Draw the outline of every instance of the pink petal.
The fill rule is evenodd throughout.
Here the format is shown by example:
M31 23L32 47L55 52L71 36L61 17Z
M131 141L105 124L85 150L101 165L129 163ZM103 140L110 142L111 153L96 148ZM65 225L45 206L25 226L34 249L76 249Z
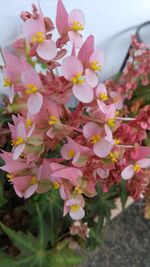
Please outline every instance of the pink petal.
M25 190L24 194L24 198L28 198L35 193L36 190L38 186L39 185L35 184L30 186Z
M78 22L82 25L84 26L85 24L84 14L83 14L82 10L77 9L73 9L70 13L68 19L68 23L70 27L71 27L74 22Z
M107 113L107 108L106 104L102 101L98 99L97 101L98 105L99 108L102 113L105 114Z
M142 159L137 161L137 164L140 165L141 168L149 168L150 166L150 158L146 158L148 159Z
M14 149L13 158L15 160L17 160L21 154L24 150L25 148L25 144L24 143L19 145Z
M40 20L36 19L35 19L29 18L31 19L28 19L24 22L23 27L23 34L26 40L30 42L32 41L32 36L36 34L36 32L44 32L45 34L45 28L44 30L42 23L41 25Z
M6 64L6 69L5 67L8 76L9 73L9 76L10 80L15 82L16 80L20 78L20 75L23 68L23 66L20 59L14 55L8 52L4 52L3 55L4 55L4 59Z
M88 122L88 124L87 122L83 128L83 134L86 139L90 139L93 135L101 134L101 129L96 123L92 122Z
M0 167L0 169L5 171L9 173L15 173L24 169L26 169L27 166L26 163L18 162L19 161L15 162L16 161L12 162L9 164L3 165L5 166Z
M81 34L80 34L77 32L73 31L69 31L68 34L69 39L72 45L74 45L75 48L80 48L82 45L83 44L83 40Z
M63 147L62 147L60 152L63 158L67 160L73 159L71 158L73 157L69 156L69 151L72 150L73 150L71 146L69 145L71 144L64 144Z
M59 0L57 4L57 8L56 21L56 26L58 31L60 35L62 35L67 31L68 25L68 14L64 6L62 1L60 0Z
M103 51L97 50L95 51L94 51L90 58L90 61L91 63L95 61L98 61L101 67L103 67L104 63L104 55Z
M96 155L103 158L107 156L110 152L113 146L113 145L104 138L103 137L100 141L95 144L94 143L93 149Z
M105 132L107 137L107 141L108 139L111 144L113 141L113 137L112 132L110 128L106 123L104 127L105 128Z
M103 179L108 178L109 174L110 170L109 172L109 169L105 169L99 168L96 170L98 176Z
M77 205L81 205L81 200L76 198L70 198L72 199L68 199L65 203L66 206L71 206L77 204Z
M22 59L24 66L24 70L22 72L21 76L21 80L23 84L26 88L28 88L27 86L28 84L32 84L36 86L38 90L39 89L43 88L43 87L42 83L38 75L35 71L31 66L31 65L26 62L25 59Z
M96 95L98 98L101 93L102 93L106 95L107 95L107 91L105 85L101 83L100 83L97 88L96 91Z
M14 88L14 86L12 85L9 90L9 94L8 95L10 103L11 105L13 102L15 93Z
M55 42L52 40L45 40L43 43L39 44L38 45L37 50L36 50L38 55L43 59L49 61L55 58L57 54L57 50Z
M80 207L79 211L75 212L74 212L70 210L69 214L73 220L78 220L82 219L85 215L85 213L84 209Z
M94 39L93 35L89 35L91 36L88 36L86 40L83 44L80 50L79 49L78 58L83 64L87 64L89 63L89 59L94 50Z
M85 70L85 77L87 82L89 86L94 87L96 87L98 83L98 78L95 72L92 70L88 68Z
M37 93L31 94L29 98L28 97L27 105L29 112L34 115L38 113L40 110L42 106L43 102L43 97L38 91Z
M70 57L67 57L63 60L62 65L62 73L65 78L70 81L71 81L72 77L74 77L77 73L81 73L82 75L83 71L83 66L81 62L76 58L72 56L68 56Z
M53 173L52 174L53 177L63 178L69 180L71 183L76 184L78 178L82 176L82 172L79 169L71 167L67 167L69 168L66 168L56 171Z
M26 131L25 126L23 122L22 122L18 124L17 129L17 137L22 137L25 141L26 137Z
M83 103L88 103L92 102L92 101L94 97L93 90L92 88L88 86L86 82L84 82L84 83L80 85L78 84L73 86L72 91L73 89L73 93L76 98Z
M124 180L127 180L133 177L134 173L134 170L133 165L129 165L122 171L121 176Z
M115 118L116 106L113 104L109 104L111 105L107 106L107 112L106 117L106 121L110 119L111 119Z

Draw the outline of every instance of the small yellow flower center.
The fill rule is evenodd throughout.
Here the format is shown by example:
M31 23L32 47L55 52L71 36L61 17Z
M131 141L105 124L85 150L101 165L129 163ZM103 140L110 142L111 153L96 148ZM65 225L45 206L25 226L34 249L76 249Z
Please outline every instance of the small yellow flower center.
M114 139L115 145L117 145L121 143L121 140L119 139Z
M18 137L15 141L13 139L12 144L16 146L17 146L25 142L23 138L22 137Z
M80 210L80 206L77 204L75 204L71 206L71 211L74 212L78 212Z
M49 120L48 122L49 126L54 125L58 123L58 118L55 116L51 116L50 115Z
M27 118L25 125L26 128L28 128L32 126L32 120L29 118Z
M105 101L109 99L107 95L105 93L101 93L99 94L99 98L101 101Z
M99 62L98 61L95 61L91 62L90 68L94 71L100 71L102 68Z
M83 190L79 187L77 185L74 189L74 191L76 194L81 195L83 192Z
M68 153L68 156L72 158L74 157L75 153L76 152L72 149L70 149Z
M136 164L133 166L135 172L137 172L138 173L141 169L140 165Z
M90 139L90 140L92 144L96 144L100 139L101 138L100 135L96 134L97 135L93 135Z
M84 79L81 77L81 73L77 73L76 75L71 78L73 79L71 79L74 85L77 84L83 84L84 83Z
M115 119L113 118L114 119L109 119L107 122L107 123L110 127L114 127L116 123Z
M113 163L114 161L114 163L118 161L119 157L119 153L117 152L111 152L110 151L109 156L111 159Z
M11 174L7 174L6 177L7 177L9 182L11 182L11 180L15 177Z
M4 78L3 85L5 87L11 86L12 84L12 83L8 78Z
M54 190L55 189L59 189L60 188L60 184L57 182L56 181L53 185Z
M115 112L115 116L117 116L121 113L118 111L117 111Z
M45 39L45 37L44 32L38 31L40 32L36 32L36 34L32 36L32 43L36 43L34 42L39 43L43 43Z
M74 30L76 32L84 30L84 26L81 24L79 23L81 22L75 21L72 23L72 30Z
M37 92L38 91L36 85L30 84L28 84L27 87L28 88L25 92L27 93L25 94L33 94Z
M30 184L33 185L37 183L37 179L36 176L32 176L31 179Z

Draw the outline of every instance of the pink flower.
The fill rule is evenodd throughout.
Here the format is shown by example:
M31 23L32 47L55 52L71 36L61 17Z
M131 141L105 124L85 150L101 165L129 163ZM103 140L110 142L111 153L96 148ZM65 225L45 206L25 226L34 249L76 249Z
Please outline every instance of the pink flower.
M110 152L113 146L112 141L111 143L110 137L108 131L105 132L105 134L100 126L93 122L88 122L83 128L83 134L86 139L90 140L93 145L93 149L95 154L98 156L103 158L107 156Z
M29 97L27 101L27 107L29 112L34 115L38 113L40 110L42 106L43 102L43 97L41 93L39 92L43 90L43 86L41 81L38 75L30 65L23 59L24 68L21 74L21 79L22 83L26 89L25 92Z
M12 105L15 93L15 85L20 81L20 77L23 67L21 60L14 55L8 52L4 52L4 58L6 66L4 68L3 66L4 78L4 87L10 86L10 91L8 93L9 100Z
M99 100L103 101L103 102L108 100L109 99L108 95L107 90L104 84L100 83L99 84L96 89L96 96Z
M64 217L69 211L69 214L73 220L78 220L82 219L85 215L85 212L83 208L84 206L84 200L82 196L78 196L78 198L71 198L65 201L64 212Z
M122 171L121 175L124 180L126 180L131 179L134 175L134 173L138 173L140 172L142 168L149 168L150 166L150 159L145 159L147 158L136 161L134 165L132 164L133 165L129 165Z
M83 76L82 77L83 71L83 66L81 62L76 58L72 56L69 56L64 59L62 63L62 71L63 75L68 81L72 81L73 85L73 88L72 88L74 96L79 100L84 103L90 103L93 99L94 97L92 88L87 84Z
M46 32L43 15L41 10L39 7L39 17L35 19L31 18L28 19L24 22L23 27L23 34L25 38L28 42L37 46L36 51L39 56L40 57L45 60L49 61L56 57L57 53L56 45L54 41L50 39L46 39Z

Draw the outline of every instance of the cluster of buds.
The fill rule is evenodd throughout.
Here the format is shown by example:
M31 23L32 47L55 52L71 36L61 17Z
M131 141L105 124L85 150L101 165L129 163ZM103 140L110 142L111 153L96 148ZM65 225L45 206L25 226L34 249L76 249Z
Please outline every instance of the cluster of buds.
M2 151L1 157L6 163L0 168L7 172L7 176L18 196L28 198L36 193L43 193L53 190L59 190L61 197L64 201L64 215L68 214L75 220L81 220L85 215L85 196L92 198L97 194L95 185L99 184L106 193L112 184L119 183L122 179L129 180L147 176L147 170L150 166L150 149L141 146L141 142L146 138L146 131L141 123L140 118L127 118L122 111L124 97L118 91L110 90L103 83L99 82L98 76L104 65L104 56L102 51L94 48L94 38L91 34L84 42L81 33L85 26L85 19L81 10L75 9L68 14L61 0L58 0L56 20L56 26L59 36L57 40L52 40L54 27L52 21L48 18L44 18L42 11L33 6L33 13L22 12L21 16L23 20L22 37L12 45L17 50L14 54L4 51L3 53L5 65L3 69L4 77L4 86L8 87L8 93L11 109L17 106L17 112L12 115L12 121L9 125L12 139L12 148L10 152ZM66 104L72 95L79 101L74 110L68 108ZM67 55L66 44L71 43L72 48L71 55ZM142 195L149 184L149 178L142 191ZM49 156L53 153L57 152L56 159ZM37 71L39 66L44 65L44 69Z

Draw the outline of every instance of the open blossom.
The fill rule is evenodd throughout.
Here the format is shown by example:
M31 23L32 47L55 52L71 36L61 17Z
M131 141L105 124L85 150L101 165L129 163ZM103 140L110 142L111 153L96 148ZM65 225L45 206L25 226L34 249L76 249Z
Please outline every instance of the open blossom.
M72 81L73 85L73 88L72 88L74 96L79 100L84 103L89 103L93 100L94 96L92 87L89 86L86 81L83 75L83 71L84 71L82 63L75 57L74 56L70 56L65 58L62 63L62 73L63 75L68 81Z
M84 206L84 200L82 196L81 195L75 198L71 198L65 201L64 211L64 215L66 215L69 211L69 215L70 215L72 219L76 220L80 220L81 219L85 216L85 212L83 208Z
M136 161L134 165L133 164L129 165L123 170L121 174L122 178L126 180L130 179L135 175L133 174L138 173L142 170L141 169L149 168L150 166L150 159L145 159L147 158Z
M38 18L33 19L33 18L26 19L23 25L23 34L26 40L27 41L32 44L36 45L36 51L39 56L40 57L45 60L49 61L55 58L57 54L57 51L55 42L53 40L49 39L46 38L46 32L44 20L43 15L41 10L40 8Z
M84 29L85 23L84 15L82 11L78 9L74 9L68 14L61 0L58 1L57 10L56 23L59 34L63 37L66 35L68 36L70 41L75 48L80 48L83 42L82 39L80 32Z
M8 95L10 103L12 104L14 99L15 91L15 86L20 80L21 73L23 69L23 65L20 59L14 55L8 52L4 52L3 54L5 62L5 66L3 67L4 79L4 84L3 82L4 87L9 87L9 90Z

